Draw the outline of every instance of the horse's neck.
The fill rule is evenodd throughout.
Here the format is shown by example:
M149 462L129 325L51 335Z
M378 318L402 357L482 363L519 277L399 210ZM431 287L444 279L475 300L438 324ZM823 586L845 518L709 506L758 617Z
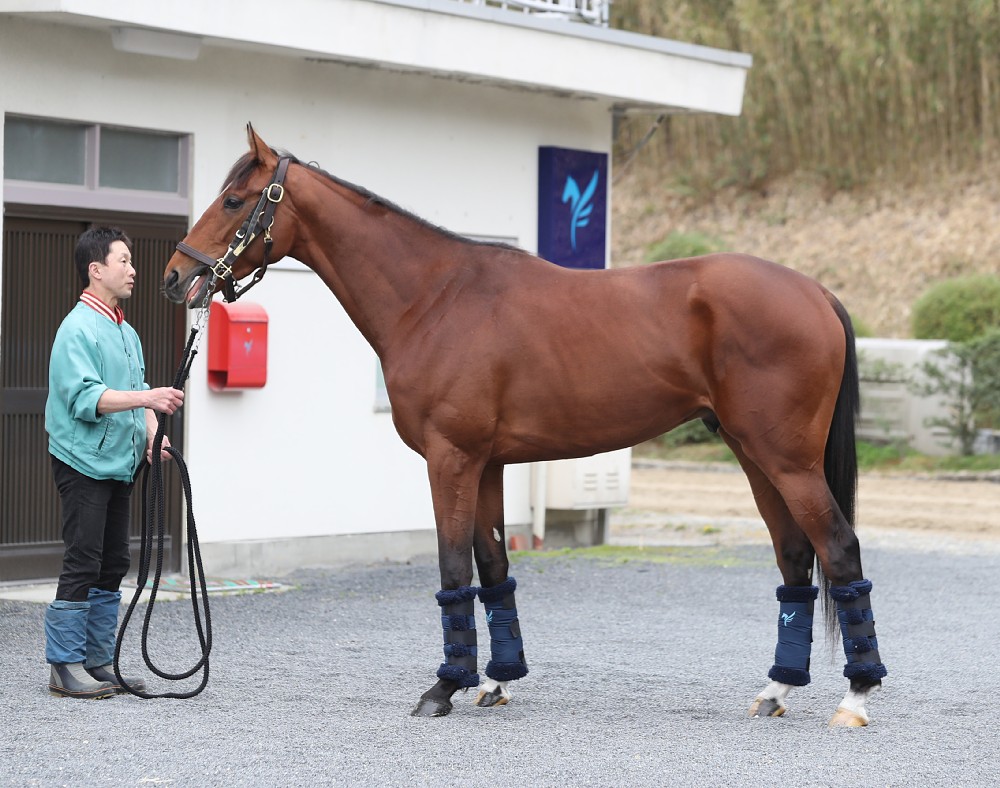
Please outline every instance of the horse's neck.
M396 335L405 328L402 324L405 316L422 310L424 303L436 297L436 283L446 278L459 242L442 235L412 219L377 205L373 206L345 187L331 183L326 194L319 199L296 202L300 220L305 227L299 246L291 254L312 268L337 297L357 327L381 357Z

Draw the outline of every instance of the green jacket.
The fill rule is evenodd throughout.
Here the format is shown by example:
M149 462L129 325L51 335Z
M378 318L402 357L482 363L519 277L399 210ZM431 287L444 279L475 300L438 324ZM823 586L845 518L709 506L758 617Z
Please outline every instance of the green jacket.
M146 440L145 408L99 415L96 402L107 389L122 391L150 389L145 380L145 368L139 336L127 322L119 324L80 301L66 317L57 331L50 359L48 399L46 403L45 420L51 454L83 474L96 479L110 479L131 482L144 459Z

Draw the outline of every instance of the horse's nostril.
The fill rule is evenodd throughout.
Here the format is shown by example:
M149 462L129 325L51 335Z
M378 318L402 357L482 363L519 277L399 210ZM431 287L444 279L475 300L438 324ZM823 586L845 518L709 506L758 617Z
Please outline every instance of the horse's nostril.
M178 275L175 269L169 273L166 277L164 281L164 289L169 290L173 289L176 284L178 279Z

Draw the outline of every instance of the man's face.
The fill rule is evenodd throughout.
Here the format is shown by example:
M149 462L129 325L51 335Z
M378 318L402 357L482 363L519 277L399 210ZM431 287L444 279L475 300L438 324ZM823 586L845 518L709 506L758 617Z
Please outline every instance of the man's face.
M132 294L136 272L132 264L131 255L125 243L117 239L111 244L109 253L105 259L103 265L99 265L99 273L102 286L111 295L120 300L128 299Z

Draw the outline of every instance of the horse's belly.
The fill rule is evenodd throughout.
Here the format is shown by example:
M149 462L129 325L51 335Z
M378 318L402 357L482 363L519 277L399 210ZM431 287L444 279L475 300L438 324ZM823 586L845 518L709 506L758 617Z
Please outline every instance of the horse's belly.
M581 387L568 391L553 390L545 400L519 404L511 403L500 412L494 440L494 456L505 463L524 462L585 456L635 445L664 433L703 411L707 412L706 401L692 392L665 386L632 387L607 386L602 388Z

